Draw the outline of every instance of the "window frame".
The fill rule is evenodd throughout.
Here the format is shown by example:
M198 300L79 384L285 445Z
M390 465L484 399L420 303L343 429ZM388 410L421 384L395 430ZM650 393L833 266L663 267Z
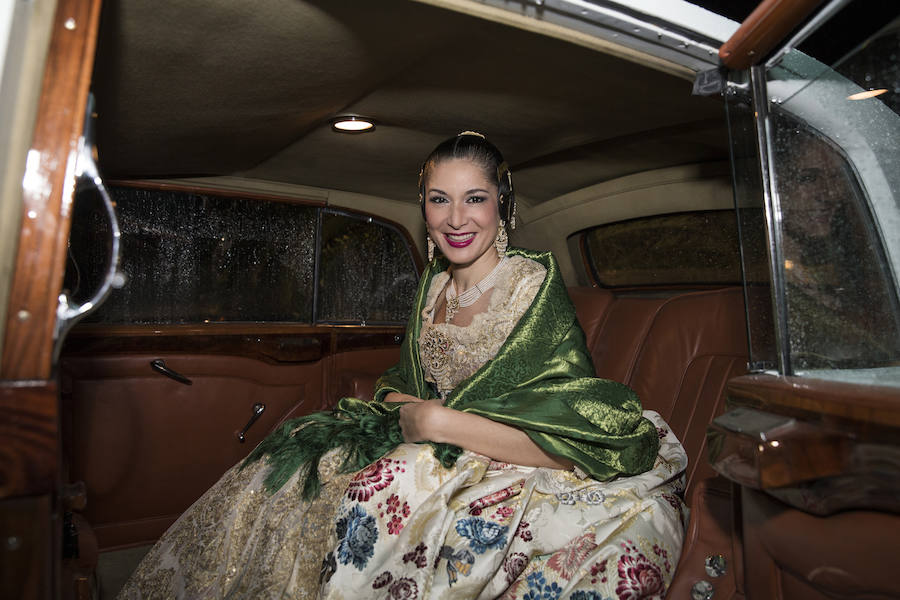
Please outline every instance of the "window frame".
M607 285L601 281L591 258L590 243L588 239L590 232L603 227L628 223L637 221L684 215L729 212L734 218L734 227L739 253L737 257L740 262L740 251L742 247L740 243L736 210L732 208L721 208L693 210L687 210L643 216L601 223L576 232L573 236L577 236L578 246L581 256L583 267L591 286L620 292L666 290L692 290L719 289L725 287L736 287L742 284L742 279L743 264L739 264L741 275L736 281L683 283L659 283L620 285Z
M319 276L320 256L322 248L321 238L323 215L327 214L366 221L370 223L378 223L382 226L400 234L406 245L406 249L410 259L415 268L417 275L420 279L424 270L424 265L417 251L414 251L415 245L407 230L398 223L367 213L356 211L342 207L338 208L326 206L319 210L317 216L316 253L314 269L315 285L313 296L313 325L330 325L389 326L399 324L395 322L340 320L319 319Z
M884 260L882 265L894 286L888 291L895 296L900 295L900 247L890 243L891 235L883 230L885 223L891 221L890 205L900 197L897 174L890 171L890 153L879 153L880 140L892 137L889 132L900 128L896 120L891 124L877 118L876 104L859 105L859 115L870 115L868 126L860 128L852 121L844 121L828 110L805 110L813 107L809 97L815 97L815 106L838 107L837 100L846 100L859 90L859 86L830 67L794 49L800 40L795 38L765 64L751 67L749 82L731 78L728 93L737 96L750 95L755 116L755 138L762 182L763 203L766 211L766 234L768 247L777 367L765 372L775 375L831 379L859 383L897 385L897 367L888 367L893 374L866 367L825 370L819 369L796 371L792 362L781 233L783 216L777 183L778 175L774 152L773 114L778 113L805 124L810 132L818 136L844 159L865 201L865 206L880 243L879 253ZM781 80L772 75L780 70L796 75L797 81ZM805 89L824 80L831 86L818 85L815 96ZM872 371L870 378L865 377L864 371Z
M242 328L250 324L270 326L291 325L314 328L318 326L355 326L377 328L405 326L407 318L396 322L371 322L351 320L318 320L319 285L318 280L321 246L322 214L337 215L379 225L399 234L405 245L417 278L421 278L425 265L409 231L400 223L371 213L341 206L331 206L324 200L298 196L230 189L214 185L198 185L190 183L157 182L145 180L131 180L113 179L106 183L111 188L115 187L154 191L204 195L253 201L261 201L311 207L316 210L315 223L316 227L313 271L311 319L305 322L264 321L244 320L239 321L168 323L117 323L87 322L80 325L84 328L113 327L119 328L164 327L192 328L216 325Z

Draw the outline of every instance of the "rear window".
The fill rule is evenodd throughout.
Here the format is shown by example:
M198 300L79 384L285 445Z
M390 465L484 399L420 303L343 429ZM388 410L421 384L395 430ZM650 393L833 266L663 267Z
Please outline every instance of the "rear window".
M279 322L377 324L400 324L408 318L418 279L418 270L405 235L396 225L367 216L308 204L172 190L113 186L109 191L115 203L121 231L120 271L126 282L84 321L117 324L163 324L228 322ZM106 269L108 226L101 205L78 199L75 204L65 287L76 301L88 298Z
M734 210L714 210L657 215L601 225L583 232L582 240L584 256L595 285L611 288L653 286L693 286L741 284L741 265L738 232ZM765 263L760 256L750 263L764 270ZM749 218L758 218L762 224L762 210Z

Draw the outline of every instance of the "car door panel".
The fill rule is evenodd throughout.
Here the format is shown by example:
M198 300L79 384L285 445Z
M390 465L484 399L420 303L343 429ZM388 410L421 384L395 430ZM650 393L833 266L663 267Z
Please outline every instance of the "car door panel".
M781 598L795 600L815 600L833 598L897 598L900 591L894 571L896 543L893 535L885 533L900 531L900 516L876 511L852 510L825 517L819 517L800 510L793 509L763 492L742 487L742 499L747 595L751 598Z
M804 378L750 375L730 380L727 391L729 412L713 422L710 434L710 461L715 469L739 485L746 576L745 585L748 598L812 599L849 596L879 598L898 597L900 587L892 576L893 539L884 532L900 530L900 504L897 500L900 477L900 457L896 450L896 440L900 438L900 414L894 389Z
M327 405L342 397L349 396L368 400L372 398L376 380L385 370L400 361L399 345L403 337L403 330L396 329L380 333L370 333L355 327L336 337L336 351L332 358L331 372L335 375L327 379L330 385L325 403Z
M178 354L138 354L65 359L61 367L66 379L71 413L70 480L86 482L89 499L84 515L94 525L101 547L129 542L115 534L116 530L128 531L134 521L156 519L163 529L234 463L238 461L284 418L309 412L308 406L315 406L321 397L322 361L283 366L243 357ZM193 381L187 386L152 370L150 362L163 358L168 366ZM239 442L238 434L250 420L255 403L265 404L265 411L246 433L246 442Z
M288 419L333 406L342 390L351 392L347 377L372 382L381 371L399 358L399 330L378 334L359 334L352 328L301 328L292 335L271 333L261 326L258 335L250 335L250 325L241 325L242 333L235 335L200 335L102 336L102 325L74 331L60 363L68 481L85 483L87 502L83 514L95 532L101 550L151 542L229 468L237 463L273 429ZM185 384L154 369L152 363L159 361L191 383ZM249 424L259 403L266 407L245 432L245 443L239 441L239 433ZM331 349L340 347L357 349L330 355ZM172 351L178 346L195 351Z

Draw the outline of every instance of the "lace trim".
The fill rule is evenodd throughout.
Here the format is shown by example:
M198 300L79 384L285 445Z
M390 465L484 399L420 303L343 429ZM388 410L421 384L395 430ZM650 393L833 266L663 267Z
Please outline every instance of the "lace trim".
M435 303L449 276L446 271L433 278L426 299L426 305L422 313L423 324L419 340L420 355L427 380L435 385L440 395L444 398L460 382L476 372L484 363L493 358L515 325L530 305L546 275L546 269L540 264L520 256L511 256L509 264L496 283L486 310L476 314L469 325L459 326L452 323L433 324Z

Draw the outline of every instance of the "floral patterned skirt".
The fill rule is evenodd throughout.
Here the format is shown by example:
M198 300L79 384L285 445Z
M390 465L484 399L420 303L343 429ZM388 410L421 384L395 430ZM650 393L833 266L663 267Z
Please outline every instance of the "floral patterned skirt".
M262 484L269 467L262 461L243 470L232 469L176 522L154 547L121 592L120 598L310 598L347 599L496 598L593 600L655 598L664 596L680 554L687 514L680 498L686 458L683 448L658 415L646 412L660 432L660 451L653 469L643 474L604 482L580 478L572 472L499 463L466 451L453 468L445 469L435 460L430 445L404 444L355 475L335 475L340 456L332 452L320 466L322 493L314 502L303 502L296 474L279 492L269 496Z

